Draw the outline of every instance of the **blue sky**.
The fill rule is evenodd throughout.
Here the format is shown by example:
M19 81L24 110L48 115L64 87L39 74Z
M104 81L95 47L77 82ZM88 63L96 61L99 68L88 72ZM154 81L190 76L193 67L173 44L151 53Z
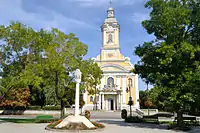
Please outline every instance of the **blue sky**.
M101 46L101 32L100 27L103 23L106 16L106 11L109 5L109 0L0 0L0 25L8 25L12 21L19 21L32 27L37 30L41 28L48 29L53 27L58 29L66 33L74 33L83 42L88 45L88 53L85 58L95 57L99 54ZM149 18L150 10L143 7L147 0L113 0L112 5L115 10L115 15L121 27L120 34L120 45L122 54L130 57L133 64L137 63L139 59L138 57L133 55L135 47L144 42L149 41L153 39L153 35L148 35L145 30L141 25L141 21ZM139 89L146 89L141 79L139 82Z

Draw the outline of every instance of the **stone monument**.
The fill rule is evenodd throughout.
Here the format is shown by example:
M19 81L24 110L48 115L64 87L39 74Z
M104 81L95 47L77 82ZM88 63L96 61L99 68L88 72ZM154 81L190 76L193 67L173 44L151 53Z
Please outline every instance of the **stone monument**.
M84 116L80 116L79 113L80 115L79 106L79 85L81 81L81 71L78 69L76 69L74 77L75 77L76 87L75 103L75 112L74 114L76 115L71 115L67 117L55 127L58 128L62 128L66 126L71 123L79 124L82 123L89 128L95 128L95 126Z

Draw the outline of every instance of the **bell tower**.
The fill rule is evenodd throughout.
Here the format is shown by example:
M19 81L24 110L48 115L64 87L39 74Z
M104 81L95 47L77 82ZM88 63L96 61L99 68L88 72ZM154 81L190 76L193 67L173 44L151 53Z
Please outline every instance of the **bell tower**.
M117 21L115 17L115 13L114 9L113 9L110 4L110 6L107 11L107 17L104 22L102 26L101 25L102 37L102 49L119 49L119 38L120 26Z

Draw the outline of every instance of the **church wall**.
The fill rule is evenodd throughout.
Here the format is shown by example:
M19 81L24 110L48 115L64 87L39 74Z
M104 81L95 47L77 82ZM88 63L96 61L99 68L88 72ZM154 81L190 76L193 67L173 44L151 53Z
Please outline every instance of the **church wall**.
M118 47L119 45L119 32L117 28L115 31L115 36L116 34L115 39L115 43Z
M135 75L133 79L134 83L134 89L133 93L134 99L134 103L135 105L137 101L136 92L136 82L135 78L136 78Z

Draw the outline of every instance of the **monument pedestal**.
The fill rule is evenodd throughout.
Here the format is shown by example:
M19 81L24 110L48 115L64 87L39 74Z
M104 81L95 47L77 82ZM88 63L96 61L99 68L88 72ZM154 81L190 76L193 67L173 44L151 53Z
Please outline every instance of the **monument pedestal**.
M62 128L66 126L71 123L75 124L74 123L80 124L81 123L82 123L89 128L95 128L95 126L84 116L77 115L79 116L77 116L71 115L67 117L63 120L63 121L56 126L56 128Z

